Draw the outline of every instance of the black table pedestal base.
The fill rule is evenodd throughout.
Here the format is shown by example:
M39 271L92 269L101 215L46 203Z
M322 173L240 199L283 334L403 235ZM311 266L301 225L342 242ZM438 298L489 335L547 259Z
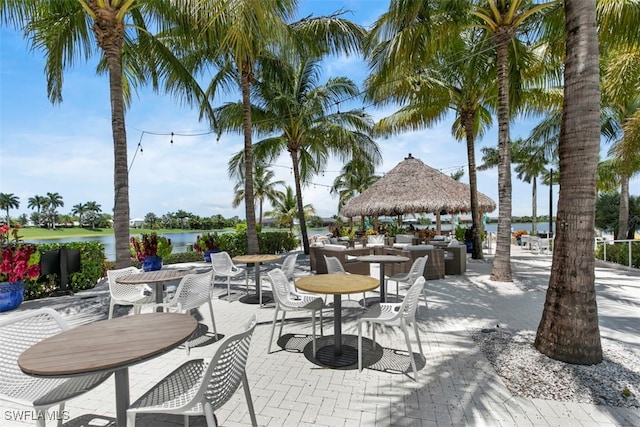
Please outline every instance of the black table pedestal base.
M260 300L259 296L254 294L250 294L242 297L240 299L241 302L249 304L259 304ZM262 299L262 303L265 304L269 303L273 301L272 297L263 294Z
M335 345L332 344L319 348L316 354L316 360L323 365L335 367L343 367L357 364L358 356L357 348L343 344L341 347L342 350L340 354L336 354Z

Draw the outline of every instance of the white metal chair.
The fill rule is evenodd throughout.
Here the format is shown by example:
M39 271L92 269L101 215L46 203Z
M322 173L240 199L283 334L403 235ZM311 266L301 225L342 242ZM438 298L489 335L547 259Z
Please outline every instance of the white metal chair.
M292 297L290 283L281 269L275 268L267 273L271 283L275 303L275 310L268 350L270 354L277 318L280 310L282 313L278 338L281 337L286 314L288 312L294 312L307 311L311 312L312 318L312 339L313 353L315 356L316 350L316 335L315 331L316 311L320 313L320 322L322 325L322 311L324 304L322 298L309 295L299 294Z
M153 307L155 303L155 295L152 289L145 285L140 285L120 284L115 281L120 277L137 273L141 271L134 267L128 267L120 269L107 271L107 276L110 294L110 304L108 318L112 318L115 305L133 305L135 315L139 314L143 305L150 305Z
M397 285L396 288L396 298L399 298L399 289L400 283L405 283L410 284L414 283L416 279L424 274L424 270L428 258L428 255L423 256L415 259L409 271L405 273L399 273L389 277L385 279L387 283L387 290L388 288L388 281L395 281Z
M100 384L110 376L111 372L54 379L33 377L23 373L17 362L20 355L31 346L44 339L70 329L64 319L55 311L49 308L43 308L19 315L8 317L0 321L0 400L32 408L38 413L45 413L52 406L59 405L59 414L63 414L65 402L90 390ZM37 426L44 427L46 423L46 417L34 417ZM58 426L62 426L63 417L59 416Z
M212 358L208 360L198 359L187 361L145 393L132 404L127 411L127 427L135 427L136 415L146 413L180 414L184 416L184 425L188 426L188 416L205 416L208 427L218 426L214 412L229 401L242 382L252 424L257 427L256 418L246 373L246 364L251 340L257 321L257 315L253 314L243 332L232 336L224 340Z
M231 258L227 252L220 252L216 253L211 253L211 259L213 272L211 278L212 286L215 276L223 276L227 278L227 298L229 302L230 290L230 278L238 275L244 272L245 274L245 279L248 280L246 270L235 266Z
M415 314L418 304L419 296L423 289L425 281L423 276L417 278L414 283L408 291L402 303L382 303L374 305L363 314L358 321L358 367L361 372L362 368L362 324L368 322L372 323L372 339L375 347L375 324L379 324L385 326L398 326L402 329L405 339L414 375L414 381L417 381L417 369L413 355L408 332L408 324L413 323L414 329L419 347L420 355L423 356L423 352L415 318Z
M184 276L181 280L173 297L168 301L157 306L165 308L168 311L174 310L179 312L188 313L193 309L197 308L208 302L212 324L212 330L217 338L217 333L211 299L211 272L197 274L191 274ZM188 340L185 345L188 354L189 352L189 346Z
M351 274L346 272L340 260L336 257L331 257L333 256L327 257L326 255L322 255L324 256L328 274ZM366 295L363 291L363 303L366 307ZM351 295L347 294L348 300L351 300ZM326 304L326 298L325 301Z

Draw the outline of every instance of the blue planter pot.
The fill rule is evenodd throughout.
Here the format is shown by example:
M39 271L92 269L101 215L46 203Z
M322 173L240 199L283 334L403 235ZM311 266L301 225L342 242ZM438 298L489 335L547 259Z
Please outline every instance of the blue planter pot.
M24 292L25 286L23 281L16 282L0 282L0 312L8 311L16 308L23 302L24 296Z
M473 249L473 241L465 241L466 249L466 253L472 253Z
M204 261L208 263L212 262L211 261L211 254L220 252L220 249L215 249L217 250L205 251L204 254Z
M162 258L158 256L147 256L142 263L142 267L143 271L147 272L148 271L154 271L159 270L163 267Z

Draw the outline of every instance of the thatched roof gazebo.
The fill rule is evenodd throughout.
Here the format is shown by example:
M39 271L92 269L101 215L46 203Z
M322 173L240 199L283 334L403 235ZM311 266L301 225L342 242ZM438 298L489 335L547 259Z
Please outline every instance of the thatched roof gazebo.
M376 182L359 195L347 202L340 211L341 216L351 217L359 215L374 216L397 216L408 213L438 213L445 211L450 214L471 212L470 191L469 185L462 183L435 169L428 166L410 155L406 158ZM481 193L477 193L480 212L493 212L496 208L496 204L492 199Z

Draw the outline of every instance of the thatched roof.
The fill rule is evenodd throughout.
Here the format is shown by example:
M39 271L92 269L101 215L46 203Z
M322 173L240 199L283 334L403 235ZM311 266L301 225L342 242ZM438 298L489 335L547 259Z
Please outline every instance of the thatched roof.
M399 215L407 213L433 213L443 211L452 214L467 212L471 212L470 199L470 186L457 181L443 173L424 164L421 160L414 158L410 155L362 193L346 203L340 211L340 214L349 217L360 215ZM493 212L496 208L496 204L492 199L482 193L478 193L480 212Z

